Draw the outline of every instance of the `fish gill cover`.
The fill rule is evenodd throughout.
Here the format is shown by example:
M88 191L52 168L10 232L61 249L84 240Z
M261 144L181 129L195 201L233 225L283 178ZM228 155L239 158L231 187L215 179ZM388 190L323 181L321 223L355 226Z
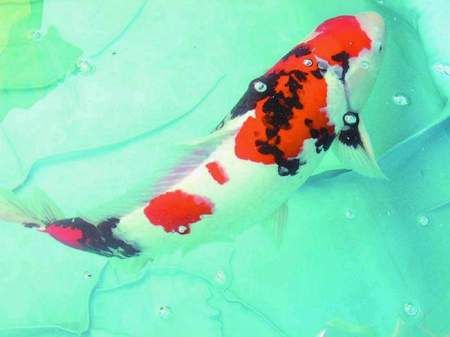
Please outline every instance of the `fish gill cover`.
M389 181L374 181L346 171L329 155L319 171L289 202L288 223L280 246L275 245L263 227L255 226L237 237L236 241L204 244L185 255L177 251L145 264L138 259L126 264L67 248L46 236L10 223L0 223L0 336L134 336L420 336L444 336L450 332L450 272L448 267L450 212L450 128L448 99L450 92L450 29L447 22L450 6L446 0L310 1L196 1L112 1L0 0L0 187L21 192L38 186L49 193L68 214L87 209L124 192L140 177L166 170L177 158L172 144L206 134L231 109L255 74L261 73L323 20L338 15L374 10L383 15L388 29L385 60L375 88L364 110L365 121L382 168Z

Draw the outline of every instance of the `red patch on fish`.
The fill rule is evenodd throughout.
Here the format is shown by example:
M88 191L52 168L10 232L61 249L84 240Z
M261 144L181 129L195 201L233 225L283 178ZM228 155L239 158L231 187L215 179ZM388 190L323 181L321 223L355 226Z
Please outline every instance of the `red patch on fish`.
M262 153L255 145L256 142L266 142L270 145L275 146L282 152L285 158L293 158L299 155L302 149L304 140L311 138L310 130L303 120L308 119L313 120L316 127L325 127L330 134L334 133L334 127L329 125L329 121L327 116L323 109L326 105L327 95L327 86L326 81L311 77L306 80L301 82L302 87L298 89L296 94L298 94L301 100L302 108L292 108L288 126L280 128L277 133L277 137L267 137L267 129L271 127L272 115L264 110L264 105L269 98L265 98L257 102L255 110L255 117L250 117L244 122L235 139L235 154L240 158L266 164L274 164L276 160L275 156L271 153ZM287 75L281 75L277 82L276 91L283 92L284 97L290 98L291 94L286 88ZM305 72L311 70L303 65L303 67L296 65L300 70ZM279 104L283 104L281 99Z
M207 168L210 174L215 181L222 185L228 182L229 178L226 173L224 169L220 164L219 162L215 161L207 164L206 165Z
M326 57L330 64L336 64L331 58L331 56L344 50L352 57L358 56L363 49L369 49L371 46L371 40L361 27L355 16L341 16L324 21L315 31L319 34L308 42L312 47L313 53Z
M52 237L66 245L77 249L81 249L83 245L79 242L83 237L83 232L79 229L71 227L64 227L52 224L51 224L46 227L45 232L52 236Z
M149 221L154 225L162 226L166 232L178 232L181 234L186 234L190 233L190 229L189 225L199 221L205 215L209 215L213 213L213 203L204 197L187 193L180 190L176 190L174 191L170 191L153 198L145 208L144 212Z

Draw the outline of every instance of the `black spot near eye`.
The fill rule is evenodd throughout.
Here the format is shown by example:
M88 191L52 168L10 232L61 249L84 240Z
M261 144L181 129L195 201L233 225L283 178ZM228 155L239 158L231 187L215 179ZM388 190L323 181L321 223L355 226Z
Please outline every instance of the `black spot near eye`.
M250 82L246 92L231 111L230 115L231 119L235 118L244 114L256 107L257 102L272 94L273 94L273 88L276 84L277 78L276 74L272 74L270 75L262 76Z

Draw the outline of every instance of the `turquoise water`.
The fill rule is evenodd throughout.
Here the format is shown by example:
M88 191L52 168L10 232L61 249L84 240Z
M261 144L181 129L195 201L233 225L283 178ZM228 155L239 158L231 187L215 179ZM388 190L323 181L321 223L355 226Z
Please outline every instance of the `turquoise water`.
M142 176L157 175L178 159L172 145L207 134L238 101L250 80L268 68L326 18L374 9L384 17L387 27L386 55L376 85L363 113L380 164L389 181L372 180L344 170L330 156L318 171L289 201L289 216L282 242L277 246L263 226L251 227L232 242L210 242L184 254L176 251L144 264L139 260L126 263L67 248L50 237L11 223L0 223L0 336L176 337L254 336L399 337L424 336L445 337L450 334L450 271L449 267L450 183L450 126L448 100L450 92L450 27L448 21L449 1L402 0L366 1L233 1L54 0L36 1L0 1L0 187L23 192L38 186L50 195L70 217L124 192Z

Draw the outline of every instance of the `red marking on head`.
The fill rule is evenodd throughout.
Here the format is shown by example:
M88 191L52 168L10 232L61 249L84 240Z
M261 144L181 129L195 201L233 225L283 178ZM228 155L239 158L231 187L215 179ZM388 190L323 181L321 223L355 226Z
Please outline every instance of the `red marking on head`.
M180 190L175 190L159 195L151 200L144 210L145 215L152 224L162 226L166 232L172 232L177 231L183 234L187 234L191 231L189 225L199 221L203 215L212 214L213 212L213 204L206 198L196 195L189 194ZM183 232L179 231L179 226L185 226L186 228Z
M224 169L220 164L219 162L215 161L207 164L206 166L210 174L215 181L222 185L228 182L229 178L226 173Z
M362 50L371 48L371 41L369 37L361 27L356 17L354 16L340 16L328 20L319 25L315 32L318 34L312 38L308 43L311 47L312 53L326 60L331 64L336 64L336 62L332 60L332 56L342 51L347 52L352 57L358 56Z
M371 41L354 16L341 16L326 21L318 27L312 37L307 41L298 45L267 72L263 78L277 77L274 89L275 94L261 99L256 103L255 112L255 117L248 117L236 136L235 153L240 158L266 164L273 164L277 162L276 156L281 156L285 159L298 157L303 148L304 140L312 138L310 129L305 123L305 119L310 120L317 133L323 132L334 135L334 126L330 124L326 111L327 101L327 82L321 78L320 73L312 73L319 71L317 62L321 59L332 65L342 65L342 60L335 56L341 53L350 58L357 56L365 49L370 49ZM271 99L271 106L264 111L264 104ZM293 99L299 101L301 105L292 104ZM278 106L279 112L275 111L274 105ZM283 109L288 111L283 117ZM264 144L263 148L254 145Z
M79 229L71 227L66 227L55 224L51 224L46 227L45 232L51 235L52 237L66 245L77 249L81 249L83 245L79 242L83 237L83 232Z

